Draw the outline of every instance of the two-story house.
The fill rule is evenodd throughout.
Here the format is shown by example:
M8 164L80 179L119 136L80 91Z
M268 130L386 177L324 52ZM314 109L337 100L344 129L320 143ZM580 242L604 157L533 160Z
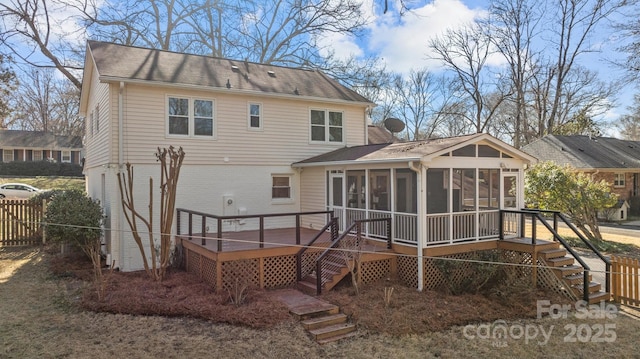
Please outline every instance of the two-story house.
M403 271L406 282L421 289L430 284L428 257L497 249L501 238L519 233L515 228L523 222L503 213L504 209L517 210L523 206L523 170L536 159L485 133L425 141L368 144L368 115L374 104L317 70L299 69L89 41L87 47L80 110L87 120L85 171L89 196L100 199L106 212L105 236L108 260L123 270L141 269L141 259L123 216L116 176L127 162L134 166L137 209L146 212L150 176L156 184L161 173L154 154L158 147L181 146L186 153L178 185L175 239L183 241L188 270L196 271L219 289L233 277L267 288L294 284L302 269L299 261L316 260L318 253L301 258L301 234L318 232L325 224L344 232L349 224L368 219L386 221L367 225L366 232L372 237L385 237L384 253L370 258L371 279L380 278L390 271ZM234 252L233 245L251 246L242 236L259 230L259 245ZM295 240L286 245L286 233L266 231L295 226ZM231 217L267 214L257 220ZM332 214L338 221L329 220L321 211ZM389 256L390 251L405 257Z

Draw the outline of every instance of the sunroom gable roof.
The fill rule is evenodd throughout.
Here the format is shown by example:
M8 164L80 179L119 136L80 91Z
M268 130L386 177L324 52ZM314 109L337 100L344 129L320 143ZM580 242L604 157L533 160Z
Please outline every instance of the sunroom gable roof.
M293 167L305 167L329 165L369 163L385 163L416 161L427 162L446 153L471 144L482 143L488 143L514 157L521 158L529 162L536 162L535 158L487 134L474 134L461 136L408 142L347 147L301 161L293 164Z

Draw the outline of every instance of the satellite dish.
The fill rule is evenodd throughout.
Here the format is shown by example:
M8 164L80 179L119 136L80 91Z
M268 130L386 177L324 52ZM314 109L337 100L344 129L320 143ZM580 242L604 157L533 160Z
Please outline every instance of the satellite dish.
M392 133L396 133L400 132L404 130L405 126L404 122L399 119L395 118L388 118L384 120L384 127Z
M405 125L403 121L399 119L395 118L387 118L383 122L386 129L391 132L391 142L393 142L394 137L394 133L398 133L404 130L405 129Z

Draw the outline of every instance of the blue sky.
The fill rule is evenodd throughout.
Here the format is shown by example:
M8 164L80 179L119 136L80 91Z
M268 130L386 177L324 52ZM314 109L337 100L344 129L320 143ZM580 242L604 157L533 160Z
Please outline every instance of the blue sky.
M407 1L412 10L400 17L397 10L390 11L386 14L374 13L372 0L365 0L366 4L364 8L374 20L369 26L365 36L357 37L334 34L324 39L323 44L332 47L338 56L374 54L384 59L388 70L406 73L412 68L416 69L425 67L434 72L441 70L441 64L435 60L429 59L429 50L427 44L429 39L441 33L445 28L459 26L485 14L489 2L484 0L441 0L427 1L423 0ZM616 79L622 76L622 72L608 64L612 56L618 56L615 50L620 40L607 24L603 22L589 43L590 49L594 51L580 56L579 62L590 69L598 71L602 80ZM631 102L635 88L625 88L617 100L617 106L605 115L604 119L608 121L617 119ZM492 65L499 66L504 62L496 56L490 59ZM398 1L390 0L390 6L397 6ZM608 132L607 135L615 135L615 132ZM379 4L383 0L376 0Z

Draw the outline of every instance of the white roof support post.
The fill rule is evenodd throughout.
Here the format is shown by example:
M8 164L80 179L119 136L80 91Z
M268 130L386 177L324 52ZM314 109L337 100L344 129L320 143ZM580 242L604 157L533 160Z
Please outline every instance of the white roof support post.
M425 218L426 198L425 187L426 183L423 183L423 178L427 178L423 174L424 168L419 161L416 166L415 161L410 161L407 166L416 173L416 183L418 190L417 215L417 233L418 237L416 242L417 254L418 285L417 290L421 292L424 286L424 265L423 252L425 237Z

